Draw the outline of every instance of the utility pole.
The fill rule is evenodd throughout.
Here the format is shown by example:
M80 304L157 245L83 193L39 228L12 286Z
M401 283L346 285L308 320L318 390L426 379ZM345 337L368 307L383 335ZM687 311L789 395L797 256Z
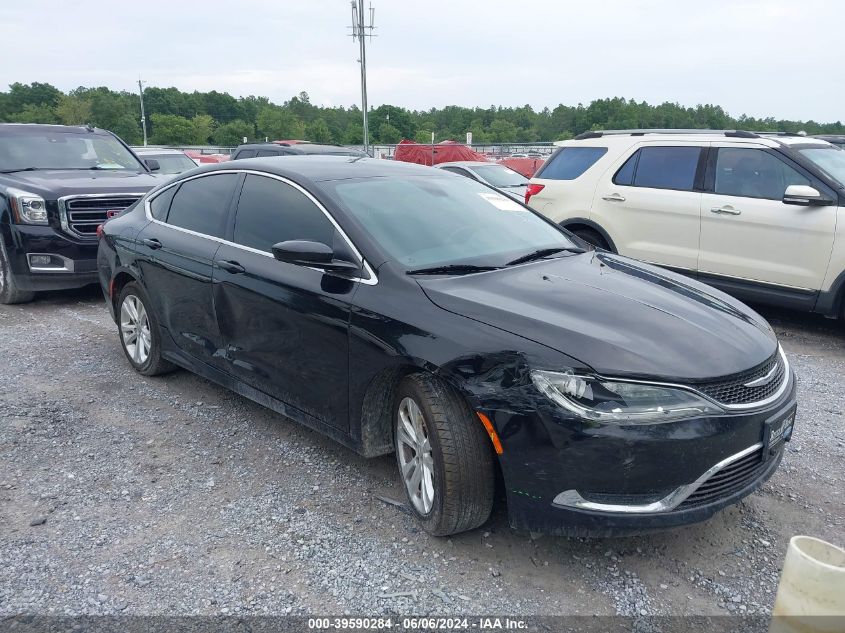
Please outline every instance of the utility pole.
M146 148L147 144L147 132L145 114L143 96L143 83L139 76L138 84L139 88L140 105L141 117L141 122L143 133L143 144Z
M374 9L370 2L369 11L369 25L365 23L364 0L351 0L352 18L352 35L353 41L358 40L359 44L359 59L361 75L362 106L363 120L363 141L365 153L369 153L368 107L367 100L366 73L366 46L365 39L373 37L373 29Z

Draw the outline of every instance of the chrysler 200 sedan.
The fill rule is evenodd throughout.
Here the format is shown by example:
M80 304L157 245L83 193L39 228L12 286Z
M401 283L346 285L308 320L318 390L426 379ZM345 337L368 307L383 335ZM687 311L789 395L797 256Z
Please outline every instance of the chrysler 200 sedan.
M247 160L195 169L145 195L134 207L106 222L100 230L99 275L127 360L140 374L153 375L184 367L332 437L367 457L393 453L414 515L428 532L441 536L475 528L489 519L497 480L502 481L513 527L562 534L611 535L698 522L751 493L775 472L791 433L796 409L794 376L770 326L753 311L721 292L659 268L593 249L526 207L481 183L421 166L362 158L281 157Z

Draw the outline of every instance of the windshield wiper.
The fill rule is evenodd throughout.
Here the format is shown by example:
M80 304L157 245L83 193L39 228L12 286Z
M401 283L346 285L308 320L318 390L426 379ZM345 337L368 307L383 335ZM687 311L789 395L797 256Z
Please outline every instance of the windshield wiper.
M493 266L481 266L469 264L453 264L449 265L438 266L409 270L405 274L413 275L417 274L424 275L436 275L440 274L449 275L456 275L490 271L499 269L499 267Z
M19 168L4 170L0 171L0 173L7 174L19 172L32 171L36 171L45 168L33 167L26 167L24 168Z
M517 258L505 264L509 266L515 265L541 259L559 252L568 252L577 254L586 252L581 248L572 246L574 247L557 247L540 249Z
M509 188L524 187L528 185L529 184L528 182L524 182L524 183L515 184L501 185L501 188Z

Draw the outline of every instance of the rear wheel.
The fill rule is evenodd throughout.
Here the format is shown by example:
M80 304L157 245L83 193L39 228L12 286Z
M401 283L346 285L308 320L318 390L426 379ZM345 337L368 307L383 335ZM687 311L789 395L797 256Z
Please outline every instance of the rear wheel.
M4 246L0 243L0 304L17 304L29 302L33 300L35 296L35 292L21 290L17 285L14 274L11 269Z
M449 386L431 375L417 374L408 377L400 384L395 403L395 420L394 435L398 466L412 511L427 532L439 536L450 535L476 528L487 520L491 512L495 485L494 464L487 434L465 401Z
M611 250L609 245L599 232L593 229L587 228L576 228L571 230L571 232L586 242L594 247L600 248L609 251Z
M150 303L144 290L137 284L133 282L126 284L122 290L118 302L118 325L121 344L127 358L135 370L143 375L152 376L170 372L176 367L161 357L161 336L157 319L149 307Z

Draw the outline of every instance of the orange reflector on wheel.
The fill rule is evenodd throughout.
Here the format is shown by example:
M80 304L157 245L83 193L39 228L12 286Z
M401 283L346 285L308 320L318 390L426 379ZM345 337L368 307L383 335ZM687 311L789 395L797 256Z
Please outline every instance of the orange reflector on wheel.
M483 413L477 411L477 415L484 426L492 442L495 452L500 456L503 452L503 448L497 433L490 419Z

